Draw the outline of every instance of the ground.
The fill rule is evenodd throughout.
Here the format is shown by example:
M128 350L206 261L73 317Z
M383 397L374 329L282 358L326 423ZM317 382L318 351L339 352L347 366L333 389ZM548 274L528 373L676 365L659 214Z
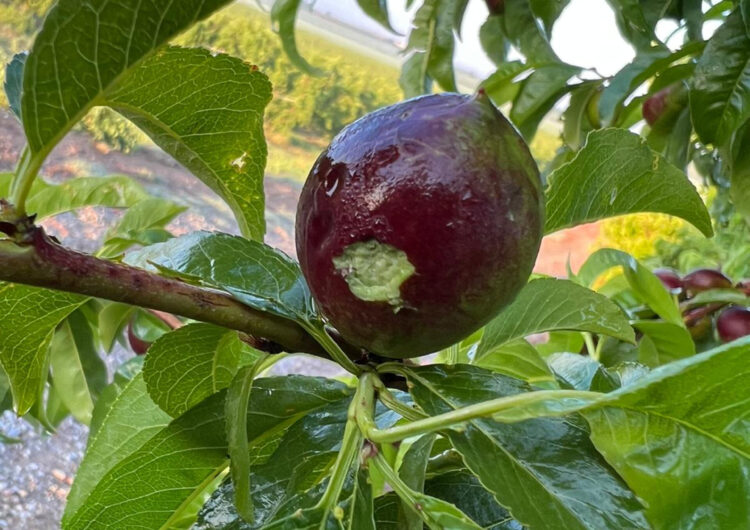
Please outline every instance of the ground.
M0 419L0 431L9 436L21 438L23 443L0 446L0 528L42 530L58 528L66 495L85 448L87 429L68 418L54 435L41 435L6 412ZM84 133L72 133L54 150L41 173L54 182L77 176L128 175L138 180L152 193L178 201L191 207L169 227L178 234L200 229L236 232L230 211L214 193L169 157L155 149L143 148L129 154L108 150L103 144L96 144ZM267 243L294 256L293 220L301 183L268 175L266 179L267 216L268 226ZM574 270L578 268L599 230L597 225L588 225L545 237L536 268L537 272L564 277L569 257ZM44 223L49 232L67 244L85 251L95 249L106 228L114 222L118 214L110 210L88 208L75 215L65 215ZM13 116L0 109L0 171L11 171L23 146L22 129ZM279 365L277 373L300 372L310 374L330 375L336 369L322 360L295 356ZM109 360L114 365L128 354L119 350Z

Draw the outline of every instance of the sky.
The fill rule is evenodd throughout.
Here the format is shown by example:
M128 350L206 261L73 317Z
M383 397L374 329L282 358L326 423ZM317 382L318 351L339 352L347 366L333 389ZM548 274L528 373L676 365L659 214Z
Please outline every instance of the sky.
M552 45L562 60L586 68L594 68L603 75L612 75L633 58L633 49L620 37L615 21L614 15L606 2L587 0L572 0L555 25L552 36ZM482 50L478 37L478 29L488 15L485 3L479 0L470 0L462 29L463 40L459 43L456 52L456 65L482 78L494 71L493 66ZM385 38L394 38L386 30L366 16L358 6L356 0L316 0L313 9ZM408 34L413 13L421 2L416 2L410 11L405 11L405 0L387 0L393 28L403 35ZM405 37L400 41L405 44Z

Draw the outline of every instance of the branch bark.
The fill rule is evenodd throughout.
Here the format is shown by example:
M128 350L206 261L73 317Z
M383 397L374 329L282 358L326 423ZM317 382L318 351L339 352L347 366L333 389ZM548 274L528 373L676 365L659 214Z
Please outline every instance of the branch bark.
M270 350L306 353L329 359L329 355L302 327L292 321L250 308L221 292L188 284L180 280L160 276L148 271L75 251L62 246L49 237L41 227L31 225L24 230L21 242L0 239L0 280L80 294L139 306L214 324L239 331L251 336L249 343ZM361 356L354 347L343 345L346 352L354 360L360 360Z

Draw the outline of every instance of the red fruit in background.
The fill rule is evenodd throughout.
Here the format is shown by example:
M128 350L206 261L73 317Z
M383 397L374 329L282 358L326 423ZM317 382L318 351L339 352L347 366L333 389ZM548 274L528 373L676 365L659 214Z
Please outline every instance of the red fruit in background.
M744 279L737 283L736 288L740 289L742 291L748 296L750 296L750 279Z
M724 342L730 342L739 338L750 335L750 310L743 307L735 306L727 309L722 312L717 319L716 324L717 329L720 339Z
M683 278L683 285L686 290L691 293L697 293L711 289L728 288L732 288L732 281L725 275L719 271L714 269L699 269L690 273Z
M645 120L649 125L653 125L663 114L668 104L667 98L672 90L672 87L667 87L655 93L644 101L642 108L642 113Z
M151 343L143 340L137 336L133 329L133 325L132 320L128 325L127 331L128 341L132 351L138 355L142 355L146 353L151 344Z
M669 290L677 290L682 289L683 285L683 281L677 272L671 269L665 268L654 269L653 273L660 279L660 280L665 287Z
M442 93L413 99L371 113L343 130L317 160L302 190L296 218L296 244L301 267L321 312L347 341L381 355L395 358L412 357L443 349L481 327L516 296L532 270L542 236L544 204L538 170L522 137L482 93L474 97Z

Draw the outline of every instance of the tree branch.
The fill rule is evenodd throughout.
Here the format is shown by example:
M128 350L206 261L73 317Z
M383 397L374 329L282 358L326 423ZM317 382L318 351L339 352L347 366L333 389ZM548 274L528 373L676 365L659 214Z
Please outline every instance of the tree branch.
M250 308L221 292L188 284L177 279L163 277L145 270L98 258L63 247L48 236L42 228L29 221L23 227L9 223L1 223L0 229L16 240L0 240L0 280L80 294L139 306L214 324L246 333L252 337L247 341L256 346L269 350L307 353L325 358L330 358L323 348L301 327L292 321ZM362 355L354 347L343 345L352 360L361 360Z

